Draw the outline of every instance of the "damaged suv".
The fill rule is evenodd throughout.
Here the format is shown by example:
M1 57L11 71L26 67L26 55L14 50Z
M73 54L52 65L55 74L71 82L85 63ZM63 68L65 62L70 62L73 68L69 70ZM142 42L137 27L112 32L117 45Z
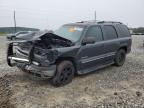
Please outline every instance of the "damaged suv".
M16 66L23 71L35 76L45 78L50 78L51 82L54 86L62 86L71 82L75 74L85 74L112 64L114 64L118 66L122 66L125 62L126 54L131 51L131 36L127 27L123 24L119 22L107 22L104 21L100 22L81 22L69 24L65 24L53 33L48 32L44 33L38 33L32 36L25 35L20 37L13 41L10 41L8 45L7 56L7 62L9 66Z

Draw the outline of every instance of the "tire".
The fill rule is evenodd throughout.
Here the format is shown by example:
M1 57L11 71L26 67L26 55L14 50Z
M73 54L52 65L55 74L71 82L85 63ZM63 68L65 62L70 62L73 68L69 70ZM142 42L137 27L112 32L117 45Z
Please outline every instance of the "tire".
M124 64L126 57L126 51L123 49L119 49L116 54L115 61L115 65L118 66L122 66Z
M73 63L70 61L64 61L60 62L57 66L57 69L56 74L51 80L51 84L56 87L64 86L65 85L71 82L72 82L73 76L74 78L75 69Z

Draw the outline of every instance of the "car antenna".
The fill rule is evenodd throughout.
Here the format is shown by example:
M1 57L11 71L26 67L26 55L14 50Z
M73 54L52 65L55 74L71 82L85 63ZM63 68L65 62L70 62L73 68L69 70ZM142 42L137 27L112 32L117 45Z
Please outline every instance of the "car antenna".
M96 16L97 18L96 14L96 10L94 13L94 20L96 23Z
M16 17L15 13L16 15L15 11L15 9L13 13L14 21L14 30L15 34L17 31L16 28L17 30L16 25Z

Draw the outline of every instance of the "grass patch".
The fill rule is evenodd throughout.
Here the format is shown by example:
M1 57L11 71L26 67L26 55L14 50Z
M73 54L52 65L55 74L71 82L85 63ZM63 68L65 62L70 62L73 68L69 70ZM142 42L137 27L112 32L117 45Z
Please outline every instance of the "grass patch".
M0 33L0 36L6 36L8 34L6 33Z

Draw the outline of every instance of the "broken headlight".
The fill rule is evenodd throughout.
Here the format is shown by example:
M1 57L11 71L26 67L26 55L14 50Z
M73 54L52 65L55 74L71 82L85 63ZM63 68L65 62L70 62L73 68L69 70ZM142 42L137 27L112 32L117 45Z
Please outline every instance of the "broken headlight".
M47 53L46 52L45 50L41 48L35 47L34 49L34 53L38 55L43 56Z
M40 56L46 60L47 60L51 63L54 63L56 58L57 58L58 54L59 53L55 50L48 49L44 49L36 47L34 49L34 54L38 55L39 56Z
M52 63L54 63L58 56L58 52L56 50L53 50L49 51L46 55L48 60Z

